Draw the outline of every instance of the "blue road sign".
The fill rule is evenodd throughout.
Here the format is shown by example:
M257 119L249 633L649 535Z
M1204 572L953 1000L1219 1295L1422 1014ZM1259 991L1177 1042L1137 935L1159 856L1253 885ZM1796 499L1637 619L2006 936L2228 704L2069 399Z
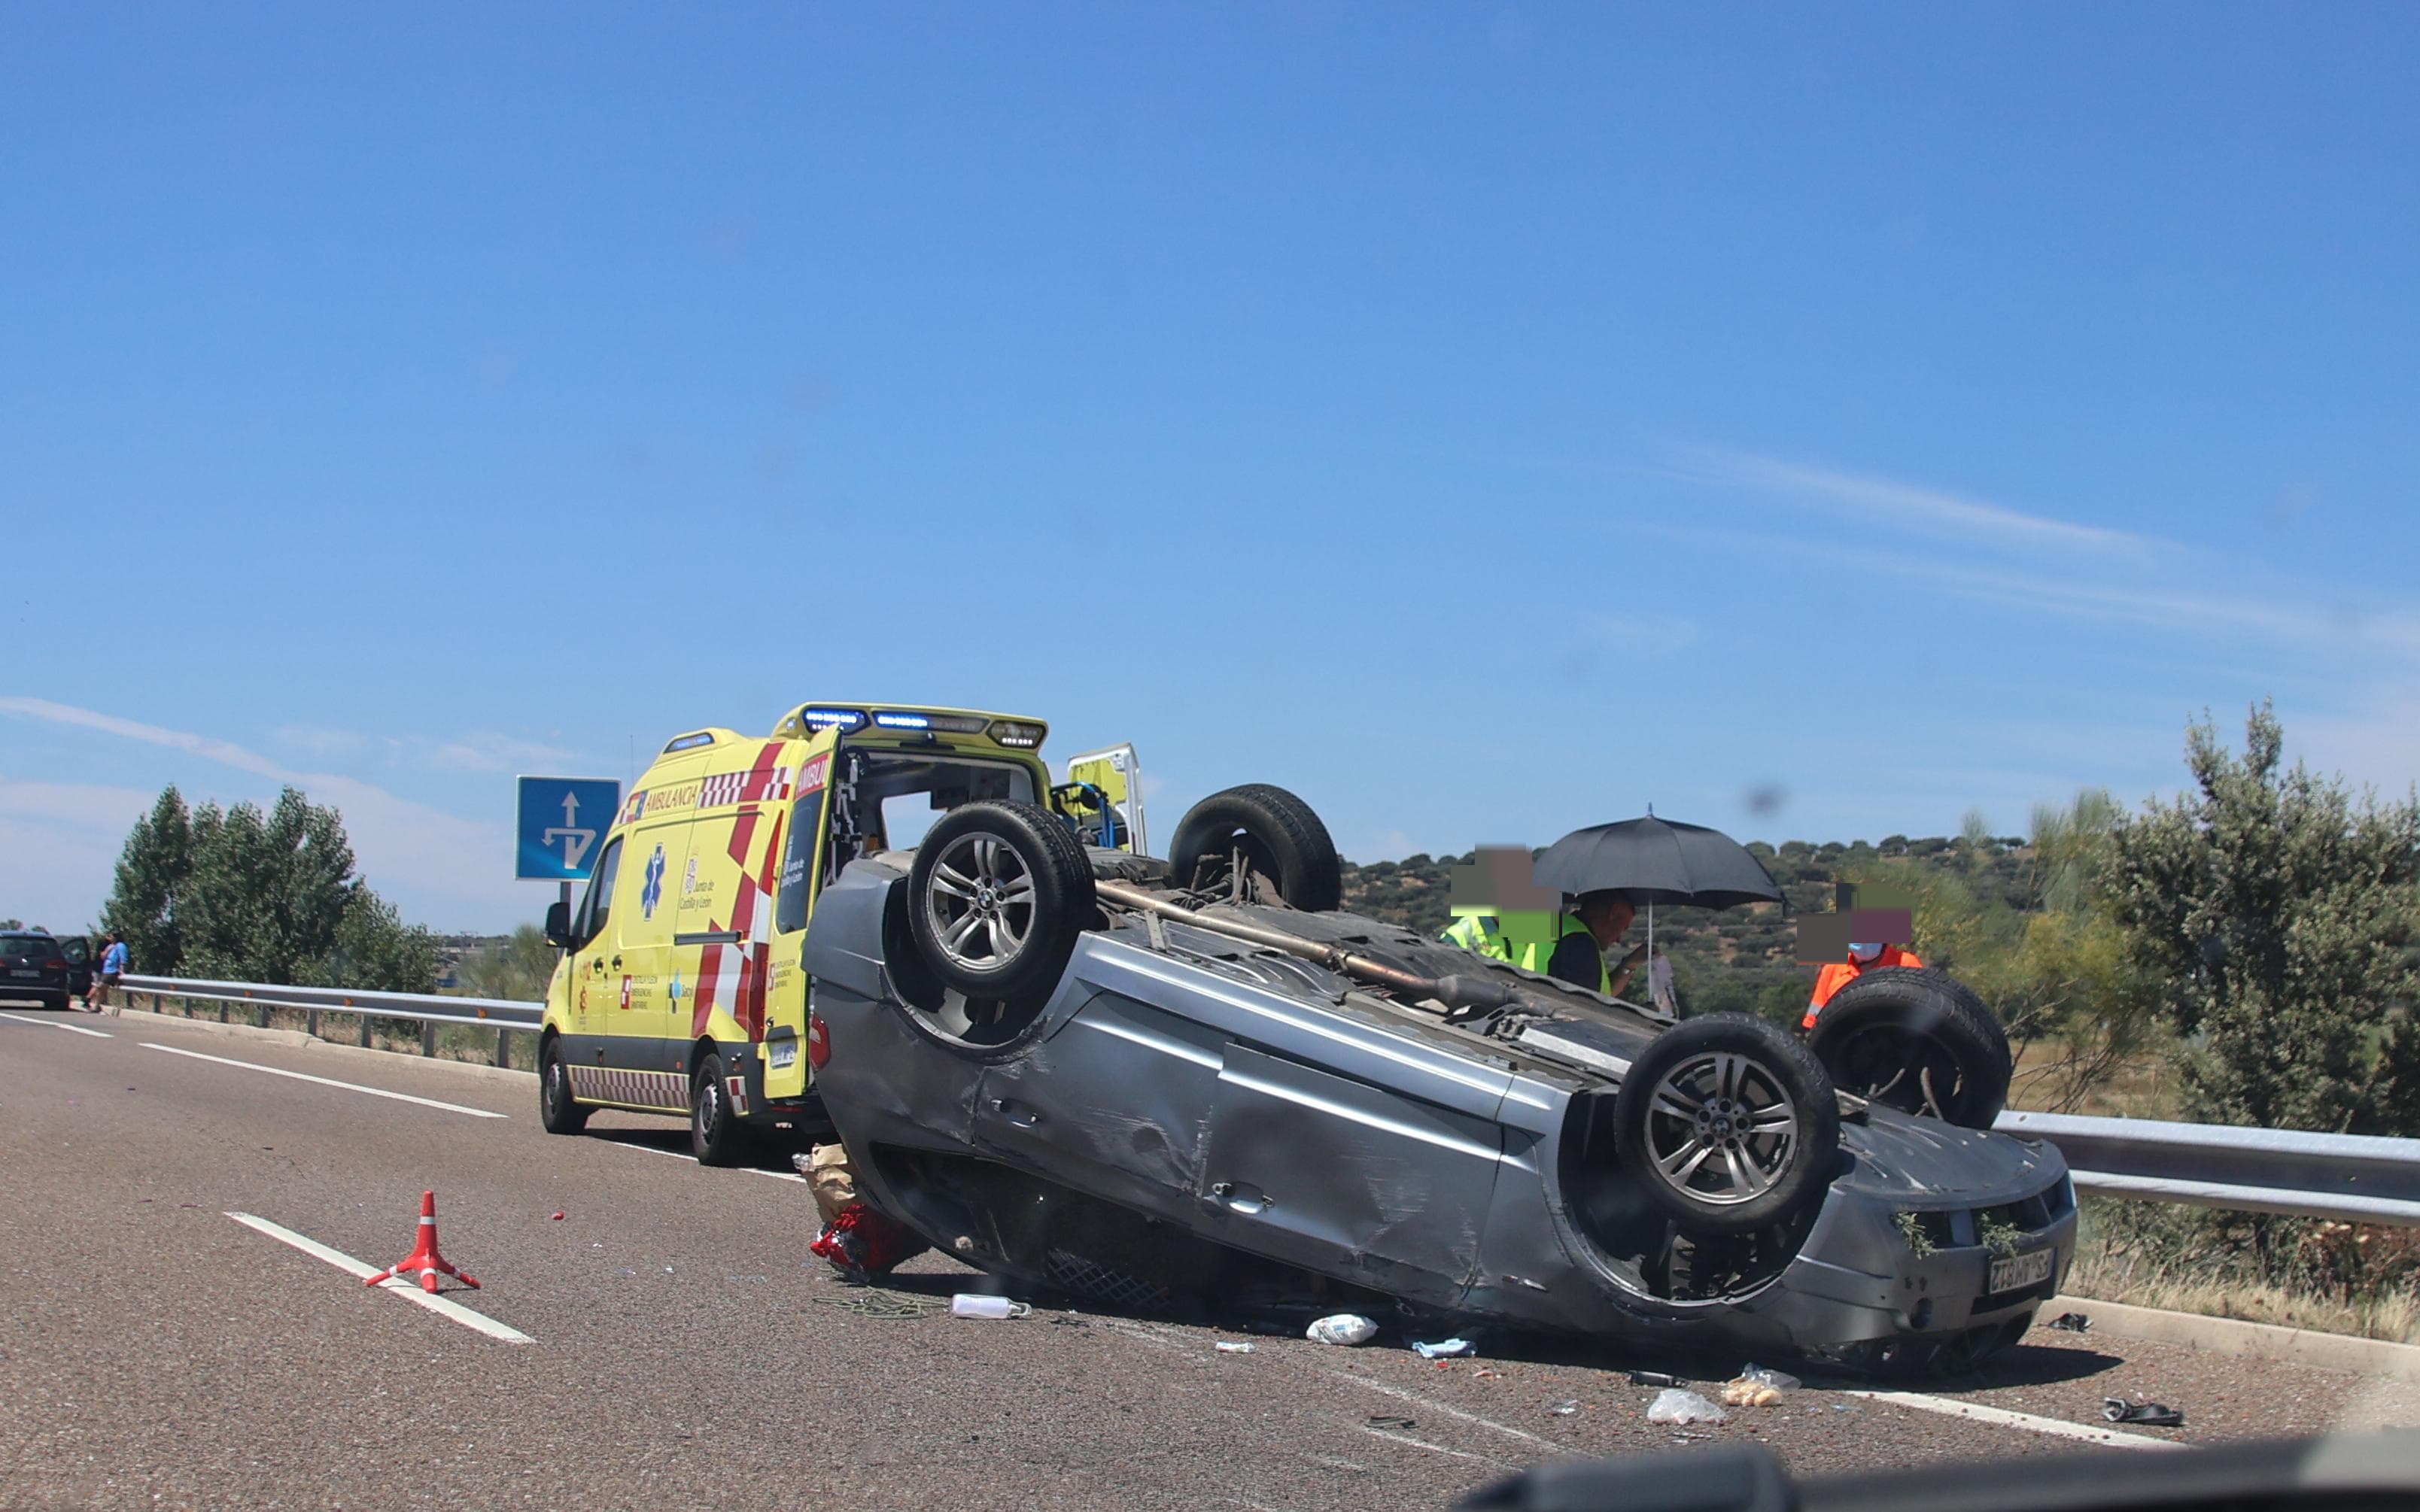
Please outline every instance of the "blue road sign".
M594 869L601 838L614 822L621 799L620 782L611 779L523 776L519 779L516 879L567 881L586 879Z

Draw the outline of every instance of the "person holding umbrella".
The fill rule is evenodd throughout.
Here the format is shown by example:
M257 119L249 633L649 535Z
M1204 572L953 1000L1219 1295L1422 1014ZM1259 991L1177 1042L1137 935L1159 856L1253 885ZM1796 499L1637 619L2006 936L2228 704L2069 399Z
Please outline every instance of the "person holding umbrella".
M1621 995L1640 964L1648 959L1651 948L1643 943L1623 955L1617 965L1608 966L1606 953L1616 948L1636 918L1636 907L1620 889L1599 889L1580 895L1569 910L1546 964L1545 974L1558 980L1612 996Z

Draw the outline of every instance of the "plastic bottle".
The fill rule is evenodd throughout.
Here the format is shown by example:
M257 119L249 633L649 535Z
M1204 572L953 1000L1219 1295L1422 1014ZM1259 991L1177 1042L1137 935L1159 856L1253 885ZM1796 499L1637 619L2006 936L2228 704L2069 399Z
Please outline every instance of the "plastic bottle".
M1030 1315L1030 1306L1001 1296L982 1294L958 1293L954 1295L951 1311L954 1316L998 1319L1021 1318Z

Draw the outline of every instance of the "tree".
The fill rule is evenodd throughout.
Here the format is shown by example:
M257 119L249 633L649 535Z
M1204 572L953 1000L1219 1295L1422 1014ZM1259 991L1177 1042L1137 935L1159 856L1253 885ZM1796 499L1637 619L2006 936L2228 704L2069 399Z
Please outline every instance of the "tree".
M2188 729L2188 762L2197 790L2123 820L2112 831L2111 887L2129 950L2175 1026L2198 1042L2181 1069L2187 1116L2202 1120L2278 1128L2395 1134L2420 1134L2420 1035L2412 1017L2420 973L2407 949L2420 922L2420 801L2381 802L2282 763L2283 730L2266 701L2249 713L2242 755L2226 749L2208 719Z
M172 786L129 837L103 919L130 941L130 954L147 972L278 983L339 985L427 993L437 974L434 942L424 929L408 926L354 874L354 857L336 810L312 806L297 789L286 788L268 814L246 803L224 811L209 802L189 815Z
M178 902L192 872L192 819L177 786L163 788L148 815L138 821L128 838L116 869L114 892L102 910L102 929L119 935L126 943L134 968L151 975L176 975L182 966L182 944L177 918Z
M544 1000L560 954L535 925L524 924L516 929L510 937L462 959L457 976L465 991L474 996L517 1001Z

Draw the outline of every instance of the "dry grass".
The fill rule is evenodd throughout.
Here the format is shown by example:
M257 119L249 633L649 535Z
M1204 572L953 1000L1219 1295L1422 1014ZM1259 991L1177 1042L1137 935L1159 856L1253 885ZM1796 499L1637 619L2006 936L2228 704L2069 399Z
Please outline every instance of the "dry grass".
M2058 1107L2059 1065L2071 1055L2064 1041L2042 1039L2018 1045L2008 1106L2024 1111L2062 1112L2091 1116L2170 1119L2177 1117L2177 1080L2164 1047L2155 1047L2118 1065L2089 1088L2073 1106Z
M2126 1267L2103 1251L2081 1245L2066 1286L2068 1293L2117 1303L2404 1343L2420 1343L2420 1296L2406 1288L2376 1297L2348 1302L2296 1293L2276 1286L2246 1281L2214 1280L2203 1273L2178 1273L2165 1268Z

